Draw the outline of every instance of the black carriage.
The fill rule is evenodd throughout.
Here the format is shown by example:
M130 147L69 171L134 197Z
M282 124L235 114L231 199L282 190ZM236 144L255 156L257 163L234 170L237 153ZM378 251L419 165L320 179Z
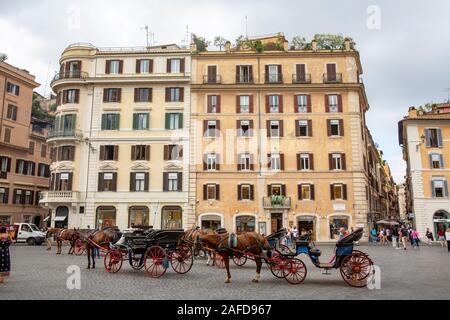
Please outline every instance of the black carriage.
M124 234L124 239L111 246L104 258L104 264L107 271L111 273L117 273L121 268L124 260L127 260L133 269L138 270L145 268L148 275L154 278L161 277L167 270L170 265L175 272L182 274L187 273L191 268L193 264L193 255L190 246L184 243L181 239L184 233L182 229L172 230L157 230L152 229L144 231L140 230Z

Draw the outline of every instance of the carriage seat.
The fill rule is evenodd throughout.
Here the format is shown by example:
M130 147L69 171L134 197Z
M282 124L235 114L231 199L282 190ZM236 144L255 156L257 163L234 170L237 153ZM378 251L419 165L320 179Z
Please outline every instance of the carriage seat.
M309 250L310 253L315 256L320 256L322 252L321 250L315 247L311 247Z
M218 228L216 231L217 234L223 234L227 233L227 230L224 228Z

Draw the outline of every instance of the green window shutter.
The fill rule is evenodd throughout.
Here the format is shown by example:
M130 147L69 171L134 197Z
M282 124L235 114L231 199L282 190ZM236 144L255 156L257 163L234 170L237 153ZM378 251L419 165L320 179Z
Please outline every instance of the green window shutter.
M106 114L102 114L101 130L105 130L106 128L107 115Z
M138 114L134 113L133 116L133 130L137 130L138 128Z
M165 115L165 128L167 131L170 127L170 115L171 114L167 113Z
M116 116L115 127L114 125L114 130L119 130L120 126L120 114L117 114Z
M179 113L179 129L182 129L184 127L183 122L183 113Z

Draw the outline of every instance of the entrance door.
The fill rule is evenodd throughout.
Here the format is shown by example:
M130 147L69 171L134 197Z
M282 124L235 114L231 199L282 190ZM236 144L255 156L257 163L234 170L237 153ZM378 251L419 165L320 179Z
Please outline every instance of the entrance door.
M434 229L434 237L436 241L438 238L438 232L440 231L444 233L445 234L446 229L450 227L450 214L445 211L441 210L441 211L436 212L433 217Z
M283 228L282 217L282 213L271 213L271 233L273 233Z
M64 206L60 207L57 207L56 211L55 220L55 228L67 228L68 224L68 217L69 211L68 207Z
M316 232L315 217L311 216L306 216L302 217L298 217L297 224L298 234L301 235L309 234L311 236L311 240L314 241L316 240Z

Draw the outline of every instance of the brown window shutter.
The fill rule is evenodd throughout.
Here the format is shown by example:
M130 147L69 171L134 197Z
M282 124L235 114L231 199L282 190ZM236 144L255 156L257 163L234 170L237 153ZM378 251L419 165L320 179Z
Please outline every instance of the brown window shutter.
M218 154L216 154L216 170L219 171L220 171L220 160L221 162L220 155Z
M139 88L134 88L134 102L139 102Z
M281 186L281 194L282 196L286 196L286 186L287 185L283 184Z
M338 96L338 112L343 112L342 96L340 93Z
M265 65L265 81L268 82L269 78L269 65Z
M119 60L119 74L122 74L123 72L123 60Z
M136 160L136 146L132 145L134 146L131 146L131 160L134 160L132 161Z
M339 119L339 126L340 132L340 136L344 136L344 128L343 119Z
M136 67L135 72L139 74L140 72L140 67L141 61L142 60L138 59L136 61Z
M149 90L149 98L148 102L152 102L153 98L153 89L152 88L148 88Z
M216 120L216 128L218 132L217 135L218 133L220 137L220 120Z
M271 184L267 185L267 196L271 196L271 185L269 185Z
M211 113L212 111L212 97L211 95L207 95L207 113Z
M327 112L328 114L329 110L329 95L325 95L324 98L325 96L325 102L324 100L325 104L325 112Z
M252 185L250 185L250 200L254 200L254 186Z
M313 133L312 120L308 120L308 131L309 137L312 137L313 135Z
M236 129L237 135L238 137L242 136L242 131L240 130L241 128L240 120L236 120Z
M280 137L283 137L284 135L284 131L283 120L279 120L279 125Z
M220 200L220 186L221 185L217 184L215 186L216 195L215 193L215 198L216 200Z
M104 90L103 88L103 102L107 102L107 90L109 90L105 88Z
M180 90L180 100L178 101L183 102L184 100L184 87L181 87Z
M105 158L105 146L101 145L103 146L100 146L100 155L99 157L102 162Z
M281 77L282 73L282 65L278 65L277 67L279 76Z
M314 154L309 154L309 160L310 166L310 170L314 170Z
M151 149L150 145L146 145L145 148L145 160L148 161L150 160L150 155Z
M315 187L312 183L312 185L310 185L310 198L311 200L315 200Z
M117 191L117 173L113 173L113 178L112 182L113 186L112 187L112 191Z
M118 160L119 146L114 146L114 150L113 153L114 153L113 157L114 161L117 161Z
M98 176L98 191L103 191L103 173L99 173Z
M164 145L164 159L165 161L169 160L169 154L170 150L169 149L169 145Z
M293 95L293 103L294 113L298 113L298 96L300 95Z
M116 89L118 90L117 98L119 103L121 102L121 88Z
M284 154L280 154L280 168L281 170L285 170L285 167Z
M167 61L166 67L166 71L167 73L171 73L171 59L167 59L166 61Z
M250 129L249 136L253 137L252 136L254 135L253 132L254 127L253 122L253 120L249 120L249 131Z
M165 102L170 102L170 88L165 88Z
M333 170L334 168L333 162L332 155L331 153L328 154L329 164L329 170Z
M180 171L178 174L177 172L178 177L177 182L178 182L177 191L182 191L183 182L182 177L183 179L183 175Z
M80 91L81 90L77 89L75 91L75 101L73 102L78 103L79 103L79 95Z
M265 100L266 104L265 102L266 106L266 113L270 113L270 102L269 95L267 95L265 96L266 102Z
M330 184L330 198L331 200L335 200L334 189L334 184Z
M270 168L271 166L271 154L267 154L267 167Z
M271 137L270 122L270 120L266 120L266 127L267 133L267 137Z
M203 200L207 200L207 186L208 188L207 184L204 184L203 187Z
M217 100L217 113L220 113L221 111L221 96L219 95L217 95L216 100L217 98L216 102Z
M185 72L185 58L181 58L183 59L180 59L180 72L183 73Z
M148 193L149 189L149 174L147 171L144 176L144 191L147 191Z
M165 172L163 174L163 191L168 191L168 174L169 173Z
M342 168L344 170L346 170L346 157L345 153L343 153L341 154Z
M149 73L153 73L153 59L150 59L149 62Z
M132 172L130 174L130 191L135 191L135 174L136 173Z
M208 120L204 120L203 123L203 135L205 136L207 134L208 126Z
M347 185L345 184L343 184L343 199L346 200L347 200Z
M307 112L310 113L312 112L311 95L307 95Z
M302 194L301 190L302 186L301 184L298 184L298 191L297 189L298 193L298 200L302 200Z
M240 67L239 65L236 65L235 71L235 75L236 83L238 83L240 79L239 75Z
M203 170L206 171L207 169L207 154L204 154L203 157Z
M330 136L331 136L331 123L329 119L327 119L327 135Z
M283 97L282 95L278 95L279 99L279 113L283 113Z
M240 96L238 95L236 95L236 113L240 113Z
M254 112L253 95L249 95L249 113L253 113Z
M237 187L237 198L238 200L242 200L241 191L241 185L238 184Z
M67 90L64 90L63 93L63 102L64 104L67 103Z
M298 154L296 155L297 163L297 170L301 170L301 161L300 161L301 159L300 154Z
M106 74L110 74L110 60L106 60L105 71Z
M180 145L178 146L177 147L177 151L179 155L179 158L182 159L183 157L183 150L184 152L183 147L184 146Z
M70 160L73 161L75 160L75 148L73 145L70 149Z
M300 136L299 124L299 120L295 120L295 136L298 137Z
M249 78L250 82L253 82L253 67L251 64L249 67Z
M250 170L252 170L253 172L254 168L254 158L253 154L250 154Z
M57 95L57 101L56 99L57 106L61 105L61 92L58 92Z

